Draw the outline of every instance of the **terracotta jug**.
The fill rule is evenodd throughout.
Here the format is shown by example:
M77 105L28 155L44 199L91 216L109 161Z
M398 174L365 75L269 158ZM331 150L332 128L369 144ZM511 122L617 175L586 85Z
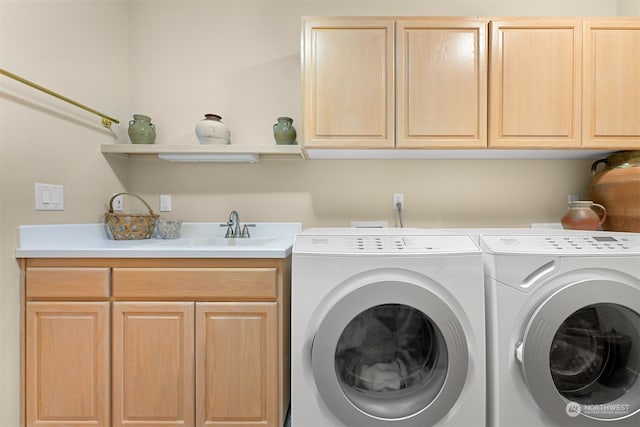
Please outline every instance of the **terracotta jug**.
M591 167L592 179L590 190L592 200L605 206L607 210L607 218L603 225L603 229L613 231L640 232L640 151L621 151L593 163ZM606 166L598 170L600 165Z
M561 223L564 229L577 230L589 230L593 231L598 230L606 219L607 215L605 207L591 201L573 201L569 203L569 209L561 219ZM596 213L593 209L594 206L599 209L601 214Z

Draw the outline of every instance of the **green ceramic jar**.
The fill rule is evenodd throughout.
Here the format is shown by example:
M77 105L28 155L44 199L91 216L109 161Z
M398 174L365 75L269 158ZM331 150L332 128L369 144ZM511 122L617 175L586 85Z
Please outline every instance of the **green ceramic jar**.
M289 145L296 144L296 138L297 134L295 129L292 124L293 119L289 117L279 117L276 124L273 125L274 137L277 145Z
M134 119L129 122L128 134L130 139L133 144L155 144L156 134L155 126L151 122L151 118L147 116L139 114L133 114Z

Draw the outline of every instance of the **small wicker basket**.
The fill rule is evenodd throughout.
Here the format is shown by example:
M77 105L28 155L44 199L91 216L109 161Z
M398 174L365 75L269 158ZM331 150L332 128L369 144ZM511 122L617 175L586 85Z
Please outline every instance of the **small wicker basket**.
M106 215L106 221L112 238L116 240L138 240L150 238L153 234L155 229L156 221L160 215L155 214L149 205L140 197L134 194L128 193L117 193L110 198L109 203L109 209ZM141 201L145 205L150 214L140 214L114 213L113 204L114 199L121 195L126 195L134 197Z

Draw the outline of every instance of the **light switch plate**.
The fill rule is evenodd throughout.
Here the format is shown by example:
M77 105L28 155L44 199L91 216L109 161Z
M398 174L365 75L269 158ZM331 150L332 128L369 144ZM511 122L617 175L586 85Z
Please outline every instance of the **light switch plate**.
M163 212L169 212L172 210L171 201L171 195L160 195L160 211Z
M45 210L64 211L64 187L61 185L39 183L35 183L35 210Z

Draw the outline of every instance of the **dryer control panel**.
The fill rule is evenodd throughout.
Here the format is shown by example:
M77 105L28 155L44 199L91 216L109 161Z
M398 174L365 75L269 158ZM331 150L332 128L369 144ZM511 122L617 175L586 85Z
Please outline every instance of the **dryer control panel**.
M640 255L640 234L630 233L600 233L591 234L547 235L517 235L481 236L481 245L486 252L498 254L502 253L519 254L574 255Z
M440 253L445 254L468 253L480 253L479 249L469 236L442 236L408 235L397 236L389 235L298 235L294 244L293 253L356 254L428 254Z

